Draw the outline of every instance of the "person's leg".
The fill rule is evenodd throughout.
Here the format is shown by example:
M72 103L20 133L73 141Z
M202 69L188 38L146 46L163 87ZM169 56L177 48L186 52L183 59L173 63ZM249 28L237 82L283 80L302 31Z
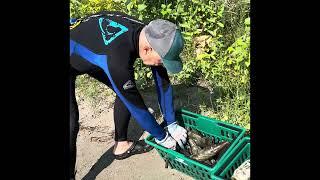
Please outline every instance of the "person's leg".
M127 108L126 107L122 102L118 96L117 96L115 100L114 107L114 114L115 134L115 138L114 154L121 154L128 150L131 147L132 143L127 140L127 135L128 127L131 115ZM110 81L108 77L104 71L98 67L93 70L87 73L90 76L94 78L100 82L106 85L112 89L113 89Z
M133 147L133 142L127 140L127 134L128 126L130 118L130 113L128 110L118 97L115 104L115 111L114 118L117 136L119 139L115 138L115 142L114 151L115 155L120 154L127 152L127 150L131 150L130 152L136 153L140 152L146 152L150 150L149 145L142 144L137 142ZM71 58L70 65L78 71L82 73L86 73L92 77L103 83L113 89L110 81L106 73L99 67L83 59L76 55L74 58ZM122 159L128 157L133 153L119 157L115 158Z
M128 149L132 144L132 142L127 141L127 132L130 119L131 115L127 108L126 107L122 102L120 98L117 96L115 100L114 109L114 114L115 134L115 141L114 154L117 155L117 154L121 154L128 150Z
M70 178L73 179L75 178L75 170L76 160L77 150L76 143L77 137L79 130L79 114L78 107L75 94L75 85L76 77L79 75L96 71L97 68L98 67L84 59L80 56L76 54L71 54L70 57L70 95L69 93L70 99L70 131L69 141L70 149Z
M70 124L69 144L70 156L70 170L69 172L71 177L69 178L74 178L75 174L76 154L77 151L76 146L76 142L77 136L79 129L79 117L78 106L76 101L75 90L75 85L76 75L75 75L72 73L71 72L70 79L70 104L70 120L69 118Z
M134 141L129 141L127 138L127 133L131 114L130 112L125 105L118 96L117 96L115 100L114 108L114 112L115 134L115 144L113 153L116 159L120 160L129 157L134 154L138 154L148 152L154 148L143 141L132 140Z

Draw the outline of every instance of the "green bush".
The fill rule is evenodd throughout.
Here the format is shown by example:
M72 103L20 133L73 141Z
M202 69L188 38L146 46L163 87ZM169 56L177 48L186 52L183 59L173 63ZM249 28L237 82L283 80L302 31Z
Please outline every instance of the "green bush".
M184 67L182 72L171 77L172 82L179 84L195 85L202 81L207 82L206 85L215 96L214 101L215 107L202 107L205 111L210 111L209 115L215 117L243 126L250 130L249 119L250 121L250 16L249 18L250 5L248 0L168 0L164 1L148 0L119 0L115 1L109 0L87 0L83 1L71 0L70 8L72 17L80 17L103 10L118 10L129 14L138 18L146 23L154 19L159 18L166 19L177 24L181 28L185 41L185 48L182 53ZM150 69L143 65L141 61L135 61L135 76L137 83L142 89L153 83Z

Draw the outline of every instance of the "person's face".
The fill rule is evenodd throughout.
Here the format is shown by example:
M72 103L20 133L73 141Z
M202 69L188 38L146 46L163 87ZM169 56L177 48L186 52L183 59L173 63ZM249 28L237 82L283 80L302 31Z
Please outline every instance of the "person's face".
M140 54L140 57L145 65L157 66L162 65L162 63L160 55L150 47L146 47L142 50L144 51Z
M156 66L162 65L162 61L160 56L151 46L148 42L145 36L144 31L143 29L142 31L139 38L139 55L145 65Z

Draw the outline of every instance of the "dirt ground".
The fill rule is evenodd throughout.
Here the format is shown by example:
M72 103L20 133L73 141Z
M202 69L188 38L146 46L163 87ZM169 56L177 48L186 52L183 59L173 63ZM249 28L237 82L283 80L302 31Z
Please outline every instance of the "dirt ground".
M113 138L114 134L113 107L114 96L109 96L105 99L99 101L99 104L93 105L88 99L83 97L77 93L77 98L80 116L80 129L77 141L77 162L76 167L77 171L76 178L78 180L83 179L88 180L131 179L149 179L179 179L188 180L192 178L171 168L166 169L165 164L155 149L147 153L131 156L130 158L123 160L116 160L112 157L112 153L114 142ZM175 107L178 108L184 105L189 106L189 109L193 107L198 107L198 105L189 103L189 100L197 104L199 99L195 94L200 91L205 93L201 94L209 94L201 88L193 87L184 90L183 95L180 93L175 93ZM146 105L155 110L155 116L157 121L161 121L160 114L158 108L156 91L151 90L146 93L142 93ZM135 139L143 139L149 134L141 129L134 119L131 118L128 130L128 138Z

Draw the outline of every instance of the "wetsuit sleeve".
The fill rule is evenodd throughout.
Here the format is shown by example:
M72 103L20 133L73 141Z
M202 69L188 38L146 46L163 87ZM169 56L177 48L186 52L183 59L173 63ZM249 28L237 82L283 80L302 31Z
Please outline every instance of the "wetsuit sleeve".
M159 140L162 140L166 135L164 130L156 121L153 115L148 111L140 94L136 86L134 78L134 72L133 68L128 68L128 65L121 64L121 58L129 58L125 56L126 52L121 55L121 53L117 53L117 57L113 56L108 59L107 64L107 74L109 78L115 92L116 93L135 119L143 129L150 133L153 136Z
M161 66L153 66L151 68L155 82L158 96L158 100L161 111L163 115L164 119L165 126L169 125L176 121L175 118L174 106L173 101L173 90L169 79L168 74L165 68Z

